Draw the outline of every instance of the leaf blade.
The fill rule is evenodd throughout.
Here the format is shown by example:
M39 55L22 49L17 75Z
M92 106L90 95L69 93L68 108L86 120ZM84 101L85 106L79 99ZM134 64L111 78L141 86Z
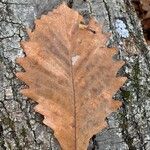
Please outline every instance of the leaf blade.
M92 19L89 24L81 27L80 24L82 17L75 11L69 8L64 4L63 4L52 12L42 18L36 22L36 27L35 32L29 33L30 41L21 43L26 54L26 57L18 59L17 62L25 69L25 73L18 73L17 76L29 86L29 89L23 90L22 93L38 102L38 104L35 109L39 113L43 114L45 118L43 122L47 125L53 128L56 137L60 143L63 149L68 150L72 149L75 150L84 150L87 148L90 137L106 126L105 118L113 111L120 107L121 103L118 101L112 101L112 96L125 80L119 78L116 83L116 73L118 69L123 63L113 63L112 58L115 49L110 49L110 51L105 47L105 43L107 40L107 35L102 34L102 30L95 20Z

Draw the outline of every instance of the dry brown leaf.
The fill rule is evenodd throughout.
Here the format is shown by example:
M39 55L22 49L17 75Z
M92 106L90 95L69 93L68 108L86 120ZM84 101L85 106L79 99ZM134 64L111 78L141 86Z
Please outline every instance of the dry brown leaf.
M142 21L143 27L145 30L149 30L150 32L150 0L141 0L140 3L141 1L142 8L144 12L143 19ZM150 40L149 38L148 40Z
M83 18L75 11L69 8L64 4L63 4L47 15L36 21L35 31L29 33L30 40L22 43L22 44L26 57L17 59L17 61L25 70L25 72L17 73L17 77L26 83L30 87L27 89L23 89L21 92L28 97L38 102L36 107L36 111L44 115L44 123L53 129L56 137L64 150L83 150L87 149L90 138L96 133L103 129L106 125L105 118L112 112L119 108L121 104L119 101L113 101L112 96L123 83L125 78L115 78L117 71L124 63L118 62L113 62L112 57L115 52L115 48L108 49L105 45L107 38L107 36L103 34L101 28L93 18L87 26L80 23L83 22Z
M138 15L141 20L141 21L143 28L145 39L146 39L148 44L150 44L150 0L142 0L138 1L136 0L132 0L133 3L135 7L135 11L136 10Z
M146 15L144 17L145 19L150 18L150 0L140 0L142 7L143 10L146 11Z

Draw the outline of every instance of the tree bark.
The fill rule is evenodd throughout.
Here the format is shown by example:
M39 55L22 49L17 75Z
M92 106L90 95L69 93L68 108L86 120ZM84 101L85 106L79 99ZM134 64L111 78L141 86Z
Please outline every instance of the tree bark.
M71 7L79 11L87 21L91 17L95 17L103 26L103 31L112 33L109 41L108 42L108 46L114 46L118 48L118 52L115 57L115 59L122 59L127 63L119 70L118 75L127 76L128 80L115 96L122 99L123 105L118 111L107 117L108 127L101 132L91 138L88 150L96 149L95 150L150 150L150 92L149 94L150 86L150 61L149 48L144 39L140 22L134 10L134 8L129 0L69 0L65 2ZM59 0L25 0L27 1L19 0L0 0L0 150L56 150L61 148L53 135L53 131L42 123L43 117L37 113L33 109L36 104L20 94L19 91L25 85L15 77L15 72L22 70L22 68L15 63L15 59L24 55L20 46L20 41L28 38L26 30L28 28L34 29L34 20L44 14L56 7L63 1Z

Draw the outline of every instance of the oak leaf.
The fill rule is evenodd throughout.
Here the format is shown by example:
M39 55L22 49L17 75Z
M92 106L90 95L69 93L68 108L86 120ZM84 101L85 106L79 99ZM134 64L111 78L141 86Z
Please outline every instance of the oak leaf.
M24 95L38 102L38 104L35 109L38 112L44 115L44 123L53 129L56 137L60 143L63 150L83 150L87 149L88 143L90 138L106 126L105 118L112 112L119 108L122 102L112 100L112 96L123 83L125 79L116 77L117 70L124 64L121 62L113 62L112 57L115 53L116 49L112 48L108 49L105 44L109 36L104 35L100 26L94 19L91 19L88 25L83 25L83 18L75 11L69 8L64 4L58 7L58 8L44 16L42 16L40 20L36 20L36 24L34 32L29 32L29 40L21 43L23 47L26 57L17 59L17 63L21 65L25 70L25 72L20 72L15 75L30 87L21 91Z

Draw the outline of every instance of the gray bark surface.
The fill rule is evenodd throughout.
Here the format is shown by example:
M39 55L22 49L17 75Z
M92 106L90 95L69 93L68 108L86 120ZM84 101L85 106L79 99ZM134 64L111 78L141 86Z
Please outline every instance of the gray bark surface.
M118 111L107 117L108 127L93 137L90 141L88 150L150 150L150 63L150 59L149 48L146 44L143 35L140 22L136 15L133 6L129 0L68 0L67 2L69 6L79 11L87 20L93 15L99 22L103 24L103 28L104 32L111 32L112 34L107 46L114 46L118 48L118 54L116 55L116 59L122 59L127 63L119 70L118 74L123 75L128 77L128 79L124 86L119 90L115 97L120 97L124 105ZM34 20L44 14L56 7L63 2L60 0L0 0L0 150L56 150L61 148L53 135L53 131L42 123L42 116L34 111L34 107L36 104L32 101L28 101L26 97L22 96L18 91L25 86L25 85L15 77L15 72L23 70L22 68L15 63L15 58L24 56L19 43L21 40L25 40L28 36L26 30L28 28L34 29Z

